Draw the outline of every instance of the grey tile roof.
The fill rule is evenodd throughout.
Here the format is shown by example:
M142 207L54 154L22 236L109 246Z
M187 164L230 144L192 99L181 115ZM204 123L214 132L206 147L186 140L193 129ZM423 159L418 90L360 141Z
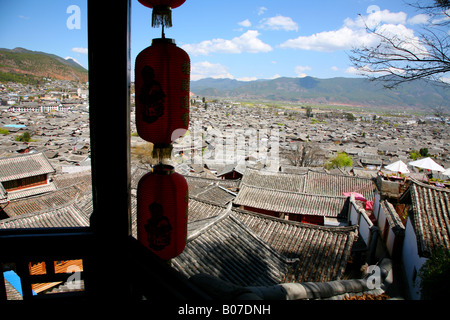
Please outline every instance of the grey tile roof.
M189 175L183 175L188 184L190 196L203 200L213 202L219 205L225 205L235 198L234 192L236 192L240 182L238 181L233 181L198 177ZM140 179L151 170L140 167L137 167L132 170L131 181L132 188L136 190Z
M9 202L8 201L8 195L6 191L1 182L0 183L0 204L5 203Z
M288 282L311 281L326 281L340 279L344 271L352 246L355 236L355 227L331 228L315 226L273 218L241 210L230 210L231 206L219 206L212 203L191 198L189 204L188 242L184 252L172 260L174 268L189 277L201 273L206 273L237 285L270 285Z
M234 201L234 204L271 211L292 214L313 215L331 217L338 217L342 212L347 198L343 196L338 197L334 196L320 195L276 190L272 189L260 188L243 185Z
M6 295L8 300L23 300L23 297L9 281L5 279L5 281Z
M333 174L312 170L311 169L304 173L299 174L279 172L271 172L252 169L248 167L242 179L242 185L245 185L270 189L330 196L343 196L343 192L357 192L362 194L369 200L373 200L375 184L370 178L355 177L347 175Z
M355 192L360 193L365 196L367 200L373 201L375 184L373 180L369 178L349 176L347 175L332 174L313 171L309 170L308 173L304 191L306 193L327 195L334 196L342 196L344 192Z
M50 210L41 211L2 220L0 220L0 229L30 228L42 228L65 227L70 227L89 226L89 219L85 212L84 212L75 205L71 204L71 205Z
M265 243L257 236L242 222L231 215L229 210L222 208L222 213L208 220L207 224L198 225L199 232L192 230L185 249L180 255L172 260L173 267L188 277L201 273L206 273L237 285L249 286L258 285L274 285L282 282L289 269L294 263L277 252ZM202 203L205 208L212 205Z
M0 158L0 182L8 181L30 177L38 175L47 174L55 172L55 170L49 162L47 158L44 153L35 153L31 154L10 157Z
M234 202L237 205L273 211L293 214L318 215L332 217L336 217L342 213L346 199L343 192L355 192L362 193L369 200L373 200L375 183L370 179L341 175L331 174L309 170L303 174L292 174L276 172L268 172L251 169L247 169L241 183L239 192Z
M78 184L59 189L55 189L46 194L12 201L10 203L4 210L9 217L13 217L23 215L30 214L47 210L51 210L57 207L61 207L74 202L85 193L90 193L90 184Z
M410 197L412 208L409 212L409 217L411 218L413 227L416 235L419 255L425 257L429 257L437 247L441 246L450 250L450 215L449 211L450 205L450 190L448 189L435 187L424 184L416 180L412 179L409 188L401 198Z
M8 198L10 201L23 199L24 198L35 196L52 192L56 190L56 186L52 183L48 183L48 184L31 187L19 190L9 191L8 194Z
M136 190L140 179L146 174L152 170L140 167L136 167L131 169L131 188Z
M249 168L248 167L242 179L241 185L246 185L256 187L278 190L297 192L303 192L305 184L307 177L307 173L301 174L275 173L267 171L257 170Z
M225 205L231 201L235 198L234 192L230 190L233 187L229 187L229 184L225 183L227 180L213 179L204 178L189 176L184 176L188 184L190 196L197 198L201 200L209 201L219 205Z
M87 170L87 171L78 172L69 174L61 174L53 176L52 179L58 189L65 188L65 187L75 185L82 184L86 186L91 184L91 170Z
M405 227L396 211L394 207L391 203L386 200L385 200L381 202L381 206L386 215L386 219L390 227L390 228L394 230L394 232L397 232L401 230L405 231Z
M299 263L295 267L290 274L287 275L285 282L297 282L314 281L321 282L341 279L343 275L355 239L357 226L345 227L328 227L318 226L280 219L265 215L242 210L233 209L232 215L240 220L244 223L264 241L276 250L288 258L293 259L298 259Z

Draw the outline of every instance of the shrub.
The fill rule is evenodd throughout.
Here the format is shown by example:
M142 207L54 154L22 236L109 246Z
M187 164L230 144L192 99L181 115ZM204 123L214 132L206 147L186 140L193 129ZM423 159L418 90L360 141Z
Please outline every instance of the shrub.
M438 247L420 269L418 275L420 278L421 298L427 300L443 299L448 297L448 289L450 286L450 250Z
M420 156L420 153L416 150L411 150L410 154L410 158L413 160L417 160Z
M431 155L430 156L428 148L421 148L419 151L419 152L422 157L430 157Z
M31 140L31 136L29 132L24 132L23 134L15 136L15 141L25 142L29 142Z
M331 157L327 163L325 165L326 168L329 169L335 168L350 167L353 165L353 161L351 156L348 155L344 152L338 152L336 156L335 157Z

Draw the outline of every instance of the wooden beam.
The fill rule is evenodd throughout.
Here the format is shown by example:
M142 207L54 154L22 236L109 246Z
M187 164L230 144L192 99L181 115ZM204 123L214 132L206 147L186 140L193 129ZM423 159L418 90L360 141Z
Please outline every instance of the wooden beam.
M86 289L94 298L100 296L113 299L129 296L129 283L121 277L126 277L126 241L131 232L130 136L130 18L131 0L120 1L106 5L97 1L88 0L88 9L89 104L93 202L93 212L90 219L90 226L96 238L93 248L98 254L85 262L93 268L92 273L94 287Z

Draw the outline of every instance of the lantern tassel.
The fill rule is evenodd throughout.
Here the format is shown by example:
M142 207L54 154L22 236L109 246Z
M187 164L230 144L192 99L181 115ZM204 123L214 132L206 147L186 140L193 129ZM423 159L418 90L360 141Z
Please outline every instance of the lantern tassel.
M156 6L153 8L152 17L152 27L159 27L162 25L168 28L173 26L172 25L172 14L171 7L167 6Z
M153 147L152 156L153 158L158 160L160 163L162 159L170 159L172 155L173 145L171 144L155 144Z

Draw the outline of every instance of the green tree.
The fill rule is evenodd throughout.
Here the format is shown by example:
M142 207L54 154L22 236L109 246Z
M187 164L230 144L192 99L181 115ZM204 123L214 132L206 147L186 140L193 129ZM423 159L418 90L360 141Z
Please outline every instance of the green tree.
M428 148L422 148L418 151L414 149L410 151L410 158L414 160L416 160L422 157L430 157L431 155L429 153Z
M357 118L353 115L353 113L348 112L344 114L347 120L349 121L353 121Z
M419 151L420 155L423 157L428 157L430 156L428 148L421 148Z
M4 128L0 128L0 134L7 135L11 134L10 133L9 130L8 130Z
M420 156L420 155L419 151L418 151L414 149L412 150L411 150L410 154L410 158L413 160L417 160Z
M448 297L448 289L450 286L450 250L439 247L432 253L430 258L424 264L419 271L418 276L420 277L421 299L428 300L444 299Z
M31 140L31 136L29 132L24 132L23 134L15 136L15 141L25 142L29 142Z
M308 106L306 108L306 114L307 118L309 118L313 116L312 111L312 107Z
M325 165L326 169L339 168L346 167L350 167L354 164L353 163L352 157L348 155L344 152L337 152L337 155L333 157L329 158L328 162Z

